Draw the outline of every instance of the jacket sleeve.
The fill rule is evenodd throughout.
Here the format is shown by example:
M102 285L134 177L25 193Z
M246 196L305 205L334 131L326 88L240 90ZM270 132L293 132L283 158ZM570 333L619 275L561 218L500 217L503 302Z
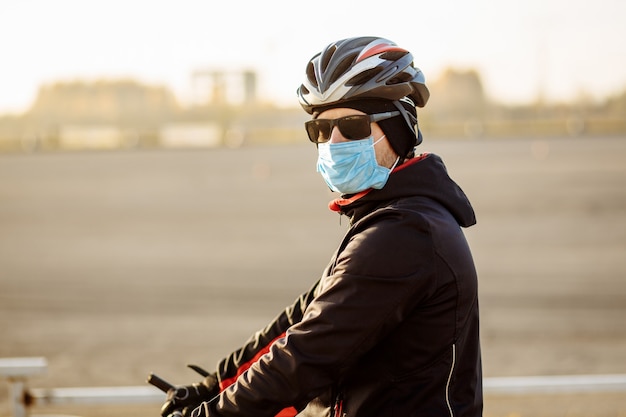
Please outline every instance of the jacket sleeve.
M271 345L277 340L284 336L287 329L291 326L300 321L307 306L314 297L314 293L319 283L319 280L310 290L304 293L294 301L292 305L288 307L268 324L265 328L257 332L239 349L220 361L217 372L220 387L220 391L222 391L235 382L238 377L242 374L256 361L263 355L269 351Z
M290 328L288 320L272 333L276 336L288 326L285 336L276 339L267 352L252 363L248 370L209 404L212 416L272 416L287 406L302 406L308 401L325 393L362 357L374 346L380 343L432 289L430 279L415 279L432 276L432 241L428 228L420 221L408 221L402 215L386 213L348 233L329 269L331 273L322 279L314 297L308 305L300 321L294 321Z

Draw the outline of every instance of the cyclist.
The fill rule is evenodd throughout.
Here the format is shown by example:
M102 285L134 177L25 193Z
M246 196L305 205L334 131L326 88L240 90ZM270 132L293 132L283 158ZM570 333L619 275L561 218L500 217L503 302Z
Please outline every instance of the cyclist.
M340 40L325 47L308 62L304 81L297 91L300 104L312 117L304 126L318 153L317 169L330 189L341 194L329 204L331 209L349 217L349 229L319 280L264 328L251 337L245 345L222 360L202 382L171 389L161 411L164 417L176 411L196 417L297 415L302 416L441 416L474 417L482 415L482 380L476 269L462 229L476 223L473 208L460 187L449 177L442 159L434 154L414 152L422 140L415 108L425 106L430 96L422 72L414 66L412 53L380 37L358 37Z

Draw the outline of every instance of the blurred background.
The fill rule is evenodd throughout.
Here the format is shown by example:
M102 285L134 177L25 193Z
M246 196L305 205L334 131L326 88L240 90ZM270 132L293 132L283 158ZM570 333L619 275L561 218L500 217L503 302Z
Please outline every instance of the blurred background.
M590 7L589 2L557 0L524 2L509 0L493 3L486 0L422 2L391 7L376 1L365 0L357 6L324 0L309 8L286 1L211 4L195 0L172 2L99 2L26 0L19 2L4 1L0 12L0 47L3 53L0 80L0 151L51 149L208 146L300 141L304 114L298 107L294 92L301 82L307 60L329 43L345 37L371 35L386 37L411 51L432 92L432 100L418 116L429 136L498 137L541 135L623 134L626 130L626 59L622 51L626 30L622 22L626 6L618 0L601 0Z
M417 113L425 139L421 151L439 153L474 204L479 223L466 231L480 274L485 377L626 373L626 82L625 27L626 3L617 0L581 1L425 1L398 5L364 0L355 5L324 0L308 5L285 1L220 3L191 0L172 2L98 2L25 0L0 4L0 357L45 356L49 363L48 372L29 381L35 387L142 385L151 370L174 383L191 383L198 378L184 367L190 362L210 368L316 281L349 223L326 208L334 196L315 172L316 151L307 140L302 124L307 118L294 96L309 58L331 41L351 36L372 35L385 37L412 51L431 91L431 101ZM625 416L626 397L621 393L486 397L485 416ZM51 410L87 416L156 415L159 407ZM6 390L0 390L0 415L10 415Z

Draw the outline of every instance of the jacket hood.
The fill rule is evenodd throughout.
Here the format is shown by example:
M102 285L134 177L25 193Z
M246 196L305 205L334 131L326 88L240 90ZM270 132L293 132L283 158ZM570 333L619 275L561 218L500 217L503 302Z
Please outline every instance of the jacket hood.
M402 198L420 196L430 198L445 207L454 217L460 226L467 227L474 225L476 221L474 210L469 200L461 188L449 177L445 165L440 157L435 154L423 154L395 168L389 177L387 184L381 190L369 189L354 195L345 195L329 203L329 208L347 216L353 221L361 217L383 202Z

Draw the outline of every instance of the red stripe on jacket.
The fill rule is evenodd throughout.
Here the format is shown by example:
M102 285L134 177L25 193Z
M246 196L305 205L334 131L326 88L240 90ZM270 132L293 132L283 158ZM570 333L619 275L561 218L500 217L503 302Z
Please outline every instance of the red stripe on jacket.
M236 373L233 377L225 379L220 382L220 391L224 391L228 387L234 383L235 383L239 376L240 376L250 368L260 357L269 352L272 344L286 335L284 333L272 340L272 341L262 349L257 352L255 356L245 363L244 363L238 368ZM293 417L297 415L297 411L294 407L289 407L284 409L278 413L275 417Z

